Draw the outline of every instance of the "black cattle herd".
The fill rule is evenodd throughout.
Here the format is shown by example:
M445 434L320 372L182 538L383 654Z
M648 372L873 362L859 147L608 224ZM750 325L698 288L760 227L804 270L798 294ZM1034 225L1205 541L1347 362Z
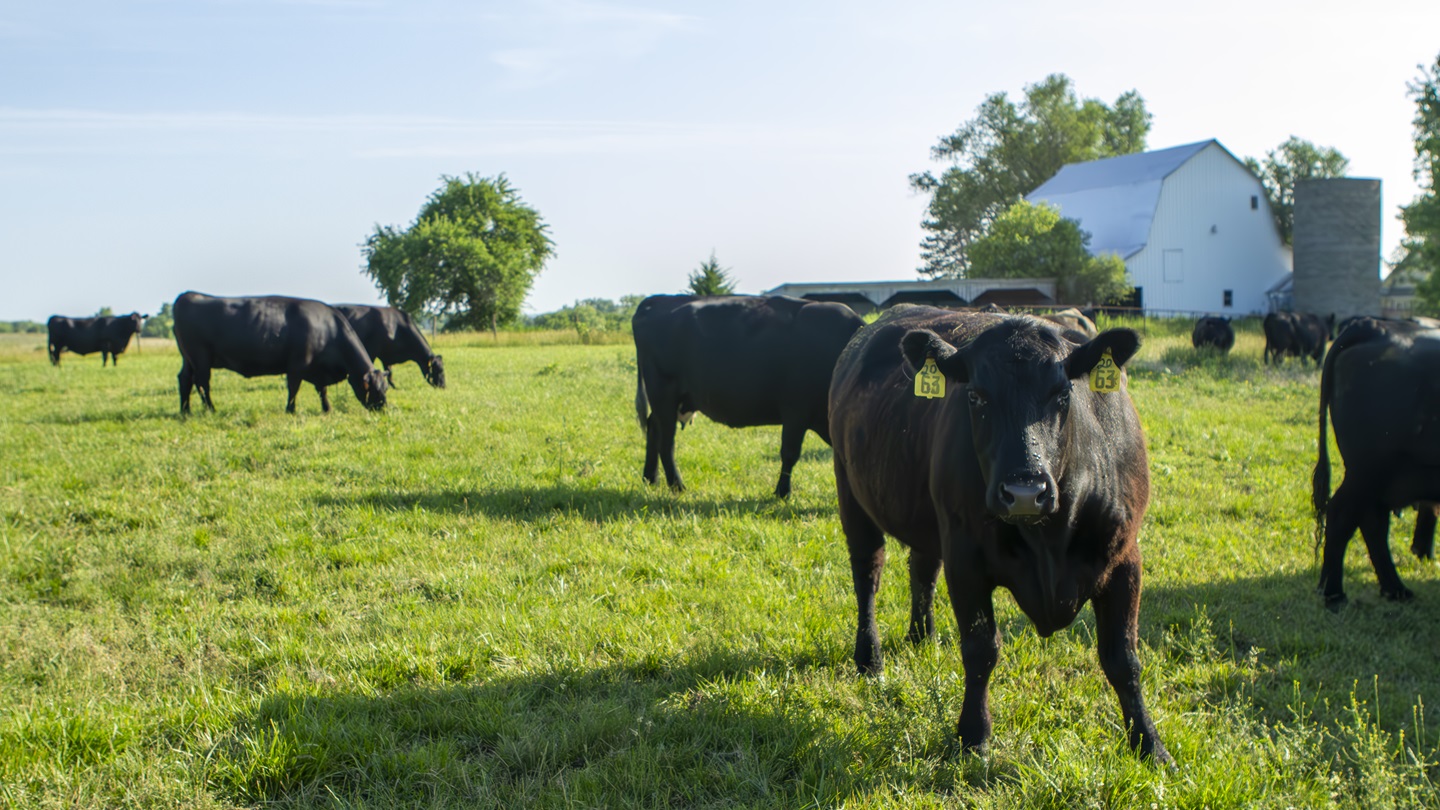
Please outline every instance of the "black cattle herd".
M889 535L909 548L911 642L934 633L933 599L943 568L960 634L966 685L957 733L965 747L981 747L989 737L988 681L999 655L992 592L1003 586L1043 636L1069 626L1087 601L1094 608L1099 663L1119 699L1132 748L1158 761L1170 761L1142 699L1137 649L1141 575L1138 535L1150 492L1145 442L1123 371L1141 343L1130 328L1098 330L1076 309L1039 316L901 305L868 324L843 305L776 296L655 295L643 300L632 319L637 369L635 410L645 437L644 480L685 488L674 458L676 431L698 412L728 427L781 425L781 466L775 494L786 498L806 430L832 445L840 524L846 536L858 610L854 661L861 674L879 673L884 666L874 607ZM1412 552L1430 558L1440 496L1440 335L1440 321L1359 317L1342 322L1302 313L1272 313L1263 319L1266 364L1292 357L1321 364L1318 458L1312 479L1312 501L1324 547L1319 588L1327 605L1343 605L1343 556L1354 531L1361 531L1385 599L1409 600L1388 548L1389 516L1408 506L1418 509ZM178 380L182 416L195 388L211 411L211 370L224 368L246 376L286 375L290 413L303 383L314 385L327 412L327 387L346 380L365 408L384 408L393 365L414 361L432 386L445 387L444 365L411 318L397 309L275 296L223 298L187 291L174 304L174 335L183 361ZM147 315L49 319L48 357L58 366L62 350L117 360ZM1229 318L1203 317L1194 326L1191 344L1229 353L1236 340ZM1344 463L1345 479L1330 494L1327 417Z

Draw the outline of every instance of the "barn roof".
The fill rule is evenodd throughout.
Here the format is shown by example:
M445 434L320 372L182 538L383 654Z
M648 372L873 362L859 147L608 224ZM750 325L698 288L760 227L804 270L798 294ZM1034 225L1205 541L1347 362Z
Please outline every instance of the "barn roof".
M1147 243L1163 180L1187 161L1209 146L1218 143L1214 139L1165 149L1066 165L1053 177L1025 197L1030 202L1047 202L1059 208L1063 216L1080 222L1083 229L1091 234L1090 251L1095 254L1114 253L1126 259L1140 251Z

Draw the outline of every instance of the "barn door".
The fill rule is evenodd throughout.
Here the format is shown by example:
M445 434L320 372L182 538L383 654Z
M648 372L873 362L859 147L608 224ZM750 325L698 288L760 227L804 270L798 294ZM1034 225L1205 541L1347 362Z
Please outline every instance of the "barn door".
M1163 278L1166 283L1179 283L1184 281L1183 250L1179 249L1168 249L1163 251Z

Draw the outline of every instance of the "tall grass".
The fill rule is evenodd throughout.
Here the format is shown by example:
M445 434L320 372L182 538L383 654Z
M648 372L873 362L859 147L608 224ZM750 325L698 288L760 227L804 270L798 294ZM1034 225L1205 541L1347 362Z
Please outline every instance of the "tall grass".
M879 598L888 672L868 681L853 674L854 607L843 537L836 519L829 448L809 436L789 502L769 497L778 469L778 428L733 431L701 419L679 435L677 456L691 490L678 496L640 483L643 446L633 416L634 352L628 345L544 345L539 338L440 335L451 387L435 391L403 365L386 413L370 414L340 385L327 416L310 390L287 417L283 381L215 373L216 412L179 420L174 346L148 341L112 368L68 354L59 369L25 341L0 341L0 459L0 807L174 807L1437 807L1440 587L1434 567L1396 550L1401 573L1418 597L1403 606L1382 600L1364 553L1352 552L1346 572L1351 604L1337 615L1322 607L1307 490L1315 449L1316 371L1291 361L1278 369L1261 364L1254 330L1228 355L1196 354L1180 326L1150 321L1129 382L1147 431L1155 492L1142 537L1147 573L1140 628L1145 693L1177 768L1154 768L1128 752L1114 696L1098 668L1089 611L1069 631L1041 640L1003 591L996 598L1005 644L993 681L994 743L981 755L957 751L953 728L964 684L953 622L943 613L936 643L907 645L904 551L897 546ZM1408 513L1391 534L1409 534Z

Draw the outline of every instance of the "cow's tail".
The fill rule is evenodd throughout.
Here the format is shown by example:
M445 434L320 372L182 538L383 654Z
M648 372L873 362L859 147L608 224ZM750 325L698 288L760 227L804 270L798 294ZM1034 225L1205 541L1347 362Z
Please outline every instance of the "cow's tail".
M1318 423L1317 460L1312 476L1312 504L1315 522L1315 547L1317 552L1324 540L1326 512L1330 496L1330 464L1328 450L1328 411L1333 393L1336 360L1344 350L1355 343L1363 342L1368 333L1362 335L1362 330L1353 330L1354 340L1342 339L1333 344L1324 358L1320 384Z
M647 431L648 409L648 399L644 381L642 360L637 351L637 384L635 402L636 413L639 426L643 434Z

